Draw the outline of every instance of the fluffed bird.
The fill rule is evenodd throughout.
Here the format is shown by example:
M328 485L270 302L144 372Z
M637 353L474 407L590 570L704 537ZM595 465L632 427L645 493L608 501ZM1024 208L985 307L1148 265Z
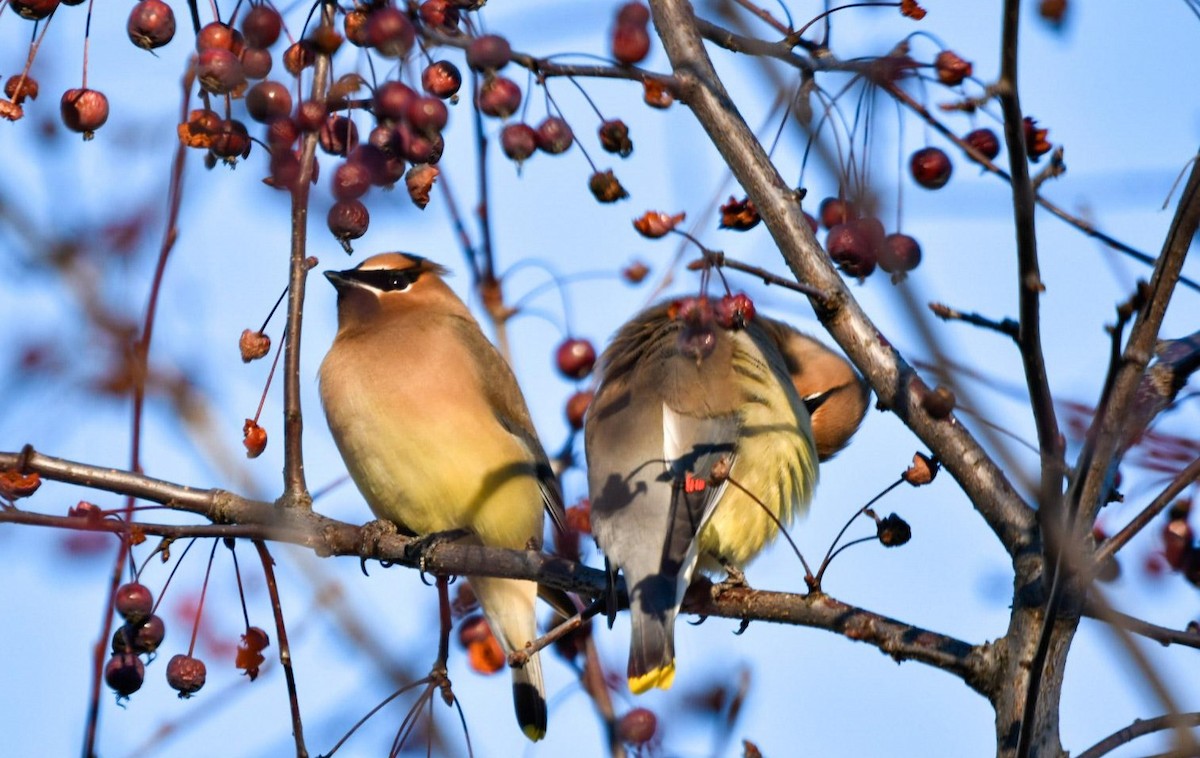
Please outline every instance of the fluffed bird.
M539 549L543 541L544 508L557 518L563 507L561 493L511 369L483 333L468 308L443 280L444 267L406 252L372 256L353 270L325 272L338 294L338 332L320 368L320 393L330 430L352 478L375 515L419 536L466 529L479 544L515 549ZM506 654L536 639L536 582L474 576L468 577L490 626ZM519 726L532 741L543 738L548 723L540 657L534 654L522 668L512 668L514 699Z
M736 574L796 516L807 509L817 482L817 463L839 451L858 427L865 412L869 390L850 364L820 343L782 323L759 316L751 320L714 318L714 307L706 298L688 298L648 308L621 327L599 362L600 381L584 424L593 535L606 558L612 582L622 572L628 592L632 627L627 679L633 693L671 686L675 675L674 622L695 569Z

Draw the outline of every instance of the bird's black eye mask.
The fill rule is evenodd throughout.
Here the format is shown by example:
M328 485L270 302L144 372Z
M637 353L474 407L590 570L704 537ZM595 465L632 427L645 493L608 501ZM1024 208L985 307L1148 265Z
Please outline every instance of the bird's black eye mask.
M381 291L405 291L415 283L425 271L421 266L402 270L394 269L352 269L347 271L339 272L340 277L350 281L358 282Z

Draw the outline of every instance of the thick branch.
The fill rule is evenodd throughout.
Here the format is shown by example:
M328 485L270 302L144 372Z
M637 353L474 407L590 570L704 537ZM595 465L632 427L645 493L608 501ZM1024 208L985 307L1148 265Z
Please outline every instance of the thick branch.
M668 53L685 100L759 211L782 254L798 280L833 295L826 307L816 303L817 314L836 341L870 380L881 404L895 412L944 463L1011 556L1022 554L1029 545L1034 514L967 430L952 419L936 421L921 406L921 398L929 391L911 366L892 348L855 301L813 235L792 193L742 118L717 77L697 30L691 6L686 0L653 0L651 4L655 25Z
M207 527L139 523L135 526L146 535L236 537L301 544L322 556L344 555L419 568L434 575L479 575L532 580L559 589L597 598L608 590L608 573L558 557L534 551L511 550L450 541L425 541L397 534L378 536L377 532L300 509L279 509L266 502L250 500L222 490L200 490L136 474L59 459L33 452L24 458L18 453L0 453L0 470L15 469L24 462L24 471L49 479L130 496L200 515L218 523ZM822 594L805 595L722 587L699 581L688 597L684 610L706 616L777 622L826 629L876 647L896 659L920 661L953 674L984 695L996 684L994 656L989 645L977 646L851 606ZM123 533L131 529L127 523L110 519L97 521L82 517L61 517L10 509L0 511L0 524L9 523L107 531Z

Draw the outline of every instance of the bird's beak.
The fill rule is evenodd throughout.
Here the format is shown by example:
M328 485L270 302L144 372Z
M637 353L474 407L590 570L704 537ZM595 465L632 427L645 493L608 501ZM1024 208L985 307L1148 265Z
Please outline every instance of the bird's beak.
M323 274L333 286L340 291L344 286L353 286L353 282L345 275L350 272L342 271L326 270Z

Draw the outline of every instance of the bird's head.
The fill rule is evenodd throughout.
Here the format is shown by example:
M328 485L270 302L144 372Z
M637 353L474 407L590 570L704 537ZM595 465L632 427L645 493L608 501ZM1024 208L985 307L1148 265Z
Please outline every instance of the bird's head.
M380 254L370 257L354 268L342 271L326 271L325 275L338 292L339 320L342 328L385 315L409 313L418 311L459 310L466 308L441 277L449 273L447 269L425 258L413 254L394 252Z

